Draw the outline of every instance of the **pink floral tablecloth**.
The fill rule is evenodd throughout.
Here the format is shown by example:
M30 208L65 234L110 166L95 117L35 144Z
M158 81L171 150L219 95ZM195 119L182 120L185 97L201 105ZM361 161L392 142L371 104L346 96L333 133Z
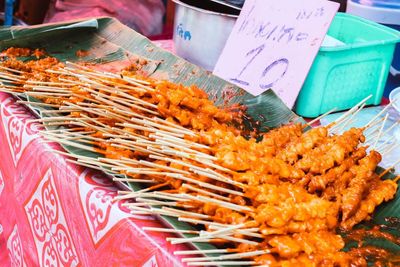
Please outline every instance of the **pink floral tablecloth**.
M16 103L14 98L7 94L0 93L0 266L142 266L146 267L167 266L182 266L181 260L172 254L174 250L189 249L184 246L171 245L165 241L167 234L142 231L142 226L163 227L159 221L149 216L136 216L131 214L118 202L111 202L118 189L103 173L80 167L66 161L65 157L50 151L50 148L60 149L58 145L44 142L37 132L42 128L38 124L29 122L33 117L26 108Z

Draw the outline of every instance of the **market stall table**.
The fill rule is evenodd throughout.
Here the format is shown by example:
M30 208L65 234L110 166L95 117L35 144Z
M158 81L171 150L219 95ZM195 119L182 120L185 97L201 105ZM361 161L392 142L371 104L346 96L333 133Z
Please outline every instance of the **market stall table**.
M139 216L130 214L128 210L123 207L122 202L112 202L113 197L117 195L117 189L110 178L103 173L80 167L66 161L65 157L51 151L52 148L60 149L59 145L45 142L39 134L41 127L39 123L29 122L35 117L23 106L16 103L16 99L5 93L0 93L0 252L0 266L144 266L148 267L163 266L182 266L180 259L173 255L174 250L189 249L182 245L172 245L166 242L167 234L143 231L141 227L162 227L161 222L150 216Z

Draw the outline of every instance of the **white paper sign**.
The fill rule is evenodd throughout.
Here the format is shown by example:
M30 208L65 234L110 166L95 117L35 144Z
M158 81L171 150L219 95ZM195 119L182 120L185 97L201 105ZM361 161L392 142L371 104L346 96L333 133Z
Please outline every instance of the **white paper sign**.
M214 69L214 74L223 78L237 85L256 96L271 88L272 88L289 107L293 106L326 33L339 7L338 3L320 0L246 0L242 10L222 53Z

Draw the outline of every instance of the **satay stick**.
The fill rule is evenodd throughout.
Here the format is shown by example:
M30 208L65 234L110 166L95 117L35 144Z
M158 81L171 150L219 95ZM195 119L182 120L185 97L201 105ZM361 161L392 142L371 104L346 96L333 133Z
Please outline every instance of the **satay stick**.
M400 158L399 160L395 162L392 166L388 168L383 172L379 175L380 178L387 174L388 172L395 168L396 165L400 163Z
M80 144L75 142L71 142L66 140L61 140L50 135L43 136L51 142L56 142L70 146L78 148L89 151L97 153L101 152L100 151L100 150L93 147Z
M41 110L40 112L43 114L50 114L65 113L78 112L82 110L76 109L58 109L56 110Z
M66 159L66 161L71 163L76 164L81 166L90 168L102 171L103 171L105 170L95 165L91 164L89 164L85 163L70 159Z
M153 126L158 128L164 131L171 132L181 133L185 135L197 136L197 134L192 131L188 129L178 127L174 127L168 126L158 123L151 121L151 119L145 119L144 121L143 119L143 124L147 126ZM135 119L130 119L133 121L138 121ZM167 120L163 122L166 124ZM161 122L160 120L157 121Z
M39 84L40 85L44 85L61 86L65 86L69 87L73 86L71 83L59 82L40 81L38 81L40 80L26 80L25 82L25 86L30 87L31 87L35 86Z
M142 165L156 168L163 169L175 172L176 173L186 174L188 175L191 174L187 171L182 170L175 168L174 168L160 164L155 163L144 160L139 160L139 163Z
M371 148L374 149L375 149L376 146L380 138L384 127L386 122L389 115L390 114L386 114L383 121L381 127L380 125L379 130L377 136L373 139L376 139L374 143Z
M387 105L377 114L363 127L365 128L369 128L367 127L371 124L385 112L388 111L386 110L394 104L392 103L390 103Z
M206 190L195 187L189 184L184 183L184 184L180 185L184 188L186 188L192 191L194 191L201 194L210 196L224 201L230 201L230 198L226 197L210 192Z
M47 117L36 119L32 119L28 120L28 123L35 123L40 122L42 123L47 122L60 121L69 122L74 121L78 121L82 118L78 118L67 116L61 116L59 117Z
M188 234L198 234L199 232L200 231L192 230L184 230L174 229L166 228L148 227L142 227L142 230L146 231L159 232L171 233Z
M192 212L185 211L167 207L162 207L162 209L170 212L175 213L181 216L191 217L194 218L211 219L211 216L205 214Z
M27 79L24 76L16 75L10 73L4 72L0 72L0 78L12 81L21 82L23 82Z
M175 202L168 202L155 200L138 198L135 200L139 202L131 203L124 203L123 206L128 207L140 207L144 206L146 207L154 205L155 206L163 206L163 207L167 206L171 206L175 207L179 206L179 203Z
M140 179L126 178L113 178L113 181L127 182L142 183L157 183L157 181L153 180Z
M338 118L337 119L326 126L328 128L332 128L338 125L356 110L360 106L365 103L366 103L366 101L372 97L372 94L362 100L353 107L343 114Z
M182 202L190 201L189 199L181 197L179 194L170 194L159 192L142 192L122 191L118 191L118 196L114 197L114 201L117 200L121 200L123 196L128 196L128 198L139 198L137 197L146 198L152 198L170 200Z
M204 261L214 261L235 259L250 258L256 256L267 254L269 254L272 252L269 250L256 250L254 251L237 253L227 254L219 256L209 257L204 257L186 258L182 259L182 262L194 262L199 261L197 262Z
M71 95L71 93L70 92L64 93L45 92L43 92L27 91L23 92L27 95L29 95L39 97L47 98L64 97L70 97Z
M245 212L245 211L249 212L253 212L255 210L251 207L247 206L243 206L220 200L215 199L200 195L194 196L190 195L186 195L188 199L193 199L193 200L205 203L213 203L219 206L232 210L240 212Z
M180 165L195 169L201 171L205 171L208 170L201 166L196 166L185 161L170 158L155 156L157 155L150 155L150 158L167 161L179 164ZM205 164L204 160L203 162L198 162L203 165L207 165L212 167L219 166L217 165L211 164L209 163ZM235 181L235 185L240 186L241 186L240 183L236 183ZM213 173L212 171L211 173Z
M167 238L166 240L170 242L172 243L170 244L179 244L193 242L211 242L215 239L219 239L236 242L238 243L242 243L250 245L257 245L260 243L246 239L238 238L226 235L218 235L220 236L200 237L202 236L190 238Z
M116 103L124 105L128 107L134 108L154 115L159 115L158 111L151 110L142 106L139 105L138 106L136 101L131 101L128 99L118 97L110 95L107 95L91 89L87 88L85 88L85 90L91 92L93 96L93 94L99 95L103 98L109 99L110 100Z
M24 86L28 88L29 88L33 91L44 92L57 92L72 93L72 90L71 92L70 88L61 87L49 86L44 86L33 85L29 86Z
M232 266L236 265L243 266L248 266L259 265L257 262L253 261L212 261L210 262L189 262L188 265L191 266L226 266L224 265Z
M392 145L390 145L388 147L388 149L387 149L383 151L382 151L381 155L384 156L391 152L392 151L400 146L400 143Z
M7 70L11 72L14 72L20 74L25 74L28 72L18 70L16 69L11 68L3 66L0 65L0 69Z
M155 143L160 145L161 146L166 146L174 150L184 151L190 154L194 154L198 157L199 157L211 160L216 160L218 159L214 156L200 152L196 150L189 148L185 146L179 145L178 144L167 141L164 141L162 138L161 140L156 137L156 136L152 135L150 135L151 139L155 137Z
M196 219L183 217L179 217L178 220L180 221L187 222L195 224L200 224L208 226L211 225L215 225L223 227L226 227L227 225L219 223L218 223L211 221L200 220Z
M384 136L389 133L390 133L390 131L400 123L400 121L398 121L396 122L386 130L382 133L382 136ZM381 150L388 142L390 139L389 137L382 145L377 148L377 150Z
M311 125L318 121L330 114L336 111L337 109L338 108L334 108L330 110L316 118L306 124L309 126L313 126Z
M174 251L173 254L176 255L190 255L207 254L215 254L230 253L238 250L236 249L211 249L207 250L188 250Z

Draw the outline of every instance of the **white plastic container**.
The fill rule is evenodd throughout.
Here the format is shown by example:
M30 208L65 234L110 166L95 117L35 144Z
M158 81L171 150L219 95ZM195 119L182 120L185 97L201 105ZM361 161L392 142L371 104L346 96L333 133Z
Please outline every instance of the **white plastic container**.
M400 0L348 0L346 12L355 15L383 24L390 25L400 25Z
M391 92L389 96L390 101L395 109L400 113L400 87L398 87Z

